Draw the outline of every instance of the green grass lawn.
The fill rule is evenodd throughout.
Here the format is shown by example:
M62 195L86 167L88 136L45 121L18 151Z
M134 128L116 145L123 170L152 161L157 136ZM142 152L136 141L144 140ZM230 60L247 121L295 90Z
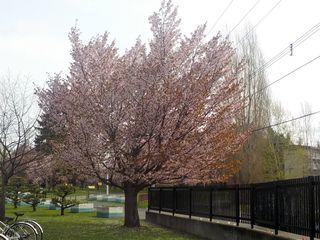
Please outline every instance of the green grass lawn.
M26 213L23 218L30 218L34 219L40 223L44 230L44 239L47 240L95 240L112 239L116 240L137 239L149 240L158 239L200 239L195 237L181 233L166 229L151 225L143 221L140 229L130 229L123 227L123 219L110 219L96 218L94 213L69 213L67 210L65 216L59 216L59 210L49 210L38 208L36 212L32 212L30 207L20 207L16 209L8 205L7 208L7 216L13 216L13 212L17 211Z

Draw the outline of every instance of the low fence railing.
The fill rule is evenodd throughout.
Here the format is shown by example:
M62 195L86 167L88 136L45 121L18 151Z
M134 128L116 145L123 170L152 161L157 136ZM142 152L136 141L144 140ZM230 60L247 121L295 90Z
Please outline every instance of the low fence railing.
M148 195L149 201L148 210L155 210L160 212L169 212L173 214L182 214L190 216L204 217L210 219L218 219L232 221L236 222L236 224L243 223L251 224L251 229L256 225L274 229L276 235L279 230L301 235L308 236L312 239L316 237L320 237L320 176L312 177L311 177L247 185L215 185L208 187L155 187L149 188Z

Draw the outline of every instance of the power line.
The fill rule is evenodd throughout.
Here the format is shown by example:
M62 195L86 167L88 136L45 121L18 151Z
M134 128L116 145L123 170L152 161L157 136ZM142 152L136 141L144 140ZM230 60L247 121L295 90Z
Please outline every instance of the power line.
M264 64L250 76L250 80L251 79L258 73L267 68L271 66L285 56L288 52L292 54L293 49L299 46L313 35L320 30L320 22L319 21L318 23L304 33L292 43L281 51L268 61ZM272 85L278 82L297 71L311 63L316 60L320 58L320 55L311 60L296 68L274 81L253 93L253 94L246 96L245 98L251 97L259 92L260 92L266 89ZM283 0L279 0L258 22L242 39L243 39L269 15L281 2ZM229 33L228 35L241 23L252 10L256 7L260 0L257 0L255 3L236 25ZM218 17L217 21L218 22L228 9L232 3L234 1L232 0L231 0L221 15ZM216 24L212 27L209 32L211 31Z
M320 27L320 22L319 22L301 36L288 46L287 47L283 49L283 51L278 54L275 59L282 58L282 56L287 54L288 53L293 49L297 47L302 44L302 43L308 39L318 31L319 31ZM268 62L270 62L276 61L272 59ZM270 63L267 64L270 65Z
M212 27L210 29L207 34L209 34L214 28L217 24L227 11L230 7L231 5L234 1L235 0L231 0L224 10L223 11L216 20Z
M277 54L271 59L262 66L261 68L266 68L272 65L283 57L289 53L295 48L302 44L302 43L308 39L318 31L320 30L320 22L318 23L306 32L292 43L288 46L283 49L282 51Z
M252 132L255 132L267 129L275 126L282 125L282 124L294 121L310 116L317 114L319 114L320 112L320 111L315 111L317 112L313 112L297 117L287 120L266 126L256 129L252 130Z
M254 72L254 75L250 77L252 79L256 74L265 69L271 66L282 58L289 53L292 55L294 49L300 45L320 30L320 22L319 22L303 34L297 39L292 43L277 54L262 66L258 70ZM253 93L245 98L250 97L264 90L283 79L297 71L310 64L316 60L320 58L320 54L318 56L301 65L293 70L274 81ZM313 112L297 117L287 120L252 130L252 132L255 132L263 130L297 120L314 115L319 114L320 110L319 111ZM249 33L250 33L279 5L282 0L279 0L268 12L268 13L261 18L258 22L245 36L241 38L240 43L246 38ZM254 5L245 15L238 23L229 33L228 36L243 20L255 7L258 4L259 0L254 4Z
M262 88L255 91L255 92L244 97L245 99L250 98L260 92L266 89L272 85L278 82L297 71L306 66L310 64L316 60L320 58L320 54L314 58L294 69L279 78L263 87ZM320 29L320 22L314 26L306 32L294 42L296 44L296 48L298 46L309 38L316 32ZM277 61L280 59L276 59L278 60L271 62L273 63L269 63L271 60L267 62L268 65L265 64L253 73L253 75L249 76L249 79L251 79L258 73L264 69L271 66L272 65ZM289 46L282 51L274 57L274 58L280 54L288 49L290 50L290 46Z
M320 58L320 55L319 55L305 63L294 69L288 73L284 75L272 82L268 84L260 89L259 89L252 94L246 97L246 98L249 97L251 98L253 96L269 87L274 84L280 81L290 75L304 67L308 65L316 60Z
M282 1L283 0L279 0L265 15L261 18L260 19L249 31L249 32L246 33L245 36L243 36L239 42L240 43L246 38L247 38L248 35L262 22L271 14L276 7L278 7L278 6Z
M246 13L240 20L231 30L228 34L227 36L229 36L242 22L250 13L258 4L260 1L261 0L257 0L255 3Z
M273 57L259 68L255 71L254 71L250 77L250 79L251 79L256 76L259 72L268 68L274 64L285 56L289 53L295 48L299 46L313 35L320 30L320 22L319 21L318 23L304 33L291 44L285 48Z

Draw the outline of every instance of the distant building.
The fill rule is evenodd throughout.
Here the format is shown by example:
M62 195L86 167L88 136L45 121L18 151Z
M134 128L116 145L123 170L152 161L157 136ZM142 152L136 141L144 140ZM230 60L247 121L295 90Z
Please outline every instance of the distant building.
M320 148L318 147L317 147L293 145L284 151L284 175L286 179L293 178L297 178L309 176L315 176L320 175Z

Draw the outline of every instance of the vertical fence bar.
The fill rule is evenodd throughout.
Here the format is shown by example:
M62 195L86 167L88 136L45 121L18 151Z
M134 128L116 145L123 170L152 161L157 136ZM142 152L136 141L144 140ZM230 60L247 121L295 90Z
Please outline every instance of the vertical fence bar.
M314 193L314 178L313 176L309 176L308 178L308 182L309 202L309 228L310 234L309 232L310 238L310 240L314 240L315 236L315 210Z
M212 196L213 194L212 193L213 191L211 187L210 188L209 190L210 192L209 202L210 200L209 205L210 203L209 207L210 205L210 211L209 216L211 222L213 217L212 215L213 215L212 209L213 211L212 204Z
M160 186L159 191L159 215L161 213L162 205L161 207L162 203L162 199L161 197L162 193L162 190Z
M252 230L254 228L255 220L254 208L255 202L255 191L254 184L251 184L250 187L250 221Z
M239 188L239 184L237 184L235 190L235 206L236 210L235 208L236 212L236 225L239 226L240 220L240 205L239 196L240 192Z
M172 215L174 216L175 215L176 203L176 189L177 188L173 187L172 194L173 194L172 199Z
M150 205L151 199L151 195L150 191L151 191L149 186L148 191L148 207L147 211L150 212Z
M191 220L192 210L192 189L190 186L189 191L189 217Z
M274 218L275 222L274 227L276 236L278 234L279 226L279 195L278 186L278 182L274 182L274 197L275 195L274 202Z

